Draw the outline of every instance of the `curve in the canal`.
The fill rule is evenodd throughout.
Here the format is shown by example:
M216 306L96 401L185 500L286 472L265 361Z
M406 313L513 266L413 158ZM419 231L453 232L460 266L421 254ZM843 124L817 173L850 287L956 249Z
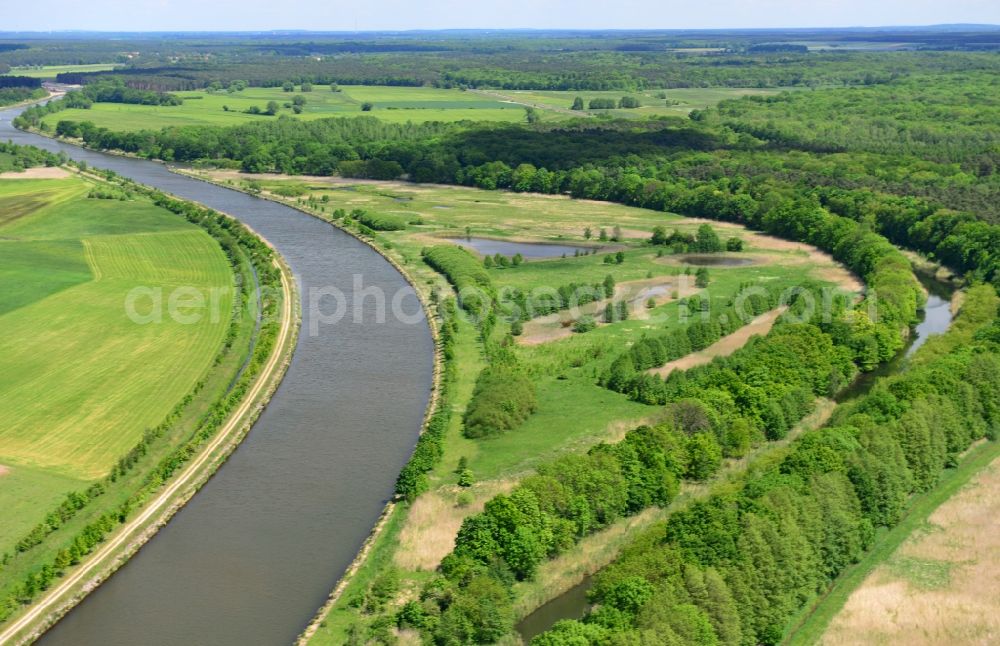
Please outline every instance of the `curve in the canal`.
M81 646L290 644L303 629L352 560L391 495L395 478L415 445L433 381L433 341L416 296L398 271L368 246L333 227L294 209L179 175L156 162L106 155L14 129L10 121L19 110L0 111L0 139L58 152L237 217L265 237L287 261L297 279L303 303L302 324L292 363L272 400L241 445L212 479L140 552L45 635L40 644ZM347 295L344 315L337 324L319 324L309 296L332 286ZM407 290L399 304L407 316L377 319L378 301L370 294L362 300L351 297L356 282L383 290L390 306L393 295ZM328 315L338 308L334 296L321 299L319 310Z

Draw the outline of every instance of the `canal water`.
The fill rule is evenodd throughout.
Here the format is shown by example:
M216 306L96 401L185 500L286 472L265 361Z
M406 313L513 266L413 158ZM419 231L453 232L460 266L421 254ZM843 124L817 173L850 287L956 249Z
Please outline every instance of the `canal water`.
M139 553L44 636L40 644L73 646L290 645L322 604L359 549L392 492L394 481L416 442L433 380L433 341L415 295L399 272L365 244L325 223L290 208L169 172L161 163L100 154L13 129L10 121L19 110L0 111L0 138L58 152L233 215L267 238L288 262L298 282L303 300L303 322L292 363L273 399L237 451L191 501ZM323 324L312 311L310 294L333 286L347 295L345 315L337 324ZM400 301L410 323L391 316L377 320L377 298L353 299L352 290L357 281L384 291L388 301L400 290L409 290ZM329 313L338 309L333 297L320 300L320 312Z

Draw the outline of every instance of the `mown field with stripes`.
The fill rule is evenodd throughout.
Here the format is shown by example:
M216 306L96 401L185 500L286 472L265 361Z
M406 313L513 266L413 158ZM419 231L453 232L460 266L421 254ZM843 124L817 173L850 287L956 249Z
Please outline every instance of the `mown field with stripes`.
M123 200L89 198L94 185L76 176L63 179L0 179L0 279L0 352L4 368L0 373L0 508L10 511L0 529L0 551L31 528L66 492L103 476L138 442L146 429L156 426L210 369L225 338L230 322L234 296L232 268L217 242L203 230L139 197Z

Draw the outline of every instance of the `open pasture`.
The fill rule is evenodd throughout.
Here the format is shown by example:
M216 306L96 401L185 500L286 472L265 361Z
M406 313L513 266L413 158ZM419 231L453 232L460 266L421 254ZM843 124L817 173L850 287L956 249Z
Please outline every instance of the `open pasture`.
M22 76L45 79L55 79L57 75L61 73L88 72L99 72L112 70L119 66L115 64L107 63L109 64L92 64L37 66L25 67L12 67L7 75Z

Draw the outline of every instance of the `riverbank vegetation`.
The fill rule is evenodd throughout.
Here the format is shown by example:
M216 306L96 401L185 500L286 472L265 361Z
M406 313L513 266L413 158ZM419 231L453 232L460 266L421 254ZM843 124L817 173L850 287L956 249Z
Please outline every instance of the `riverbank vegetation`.
M3 199L15 208L2 226L14 264L3 267L13 281L30 289L10 291L2 316L7 323L4 355L20 366L2 385L8 390L3 461L4 495L16 496L7 504L0 564L0 620L9 618L47 589L131 517L207 442L239 403L273 349L280 325L276 315L282 299L279 273L269 248L247 229L222 216L107 174L83 174L56 180L2 180ZM129 293L137 287L155 292L134 307L136 319L127 317ZM115 201L90 196L96 193L118 193ZM183 302L172 295L177 287L187 290ZM25 390L45 395L26 399ZM64 357L75 357L69 369Z

